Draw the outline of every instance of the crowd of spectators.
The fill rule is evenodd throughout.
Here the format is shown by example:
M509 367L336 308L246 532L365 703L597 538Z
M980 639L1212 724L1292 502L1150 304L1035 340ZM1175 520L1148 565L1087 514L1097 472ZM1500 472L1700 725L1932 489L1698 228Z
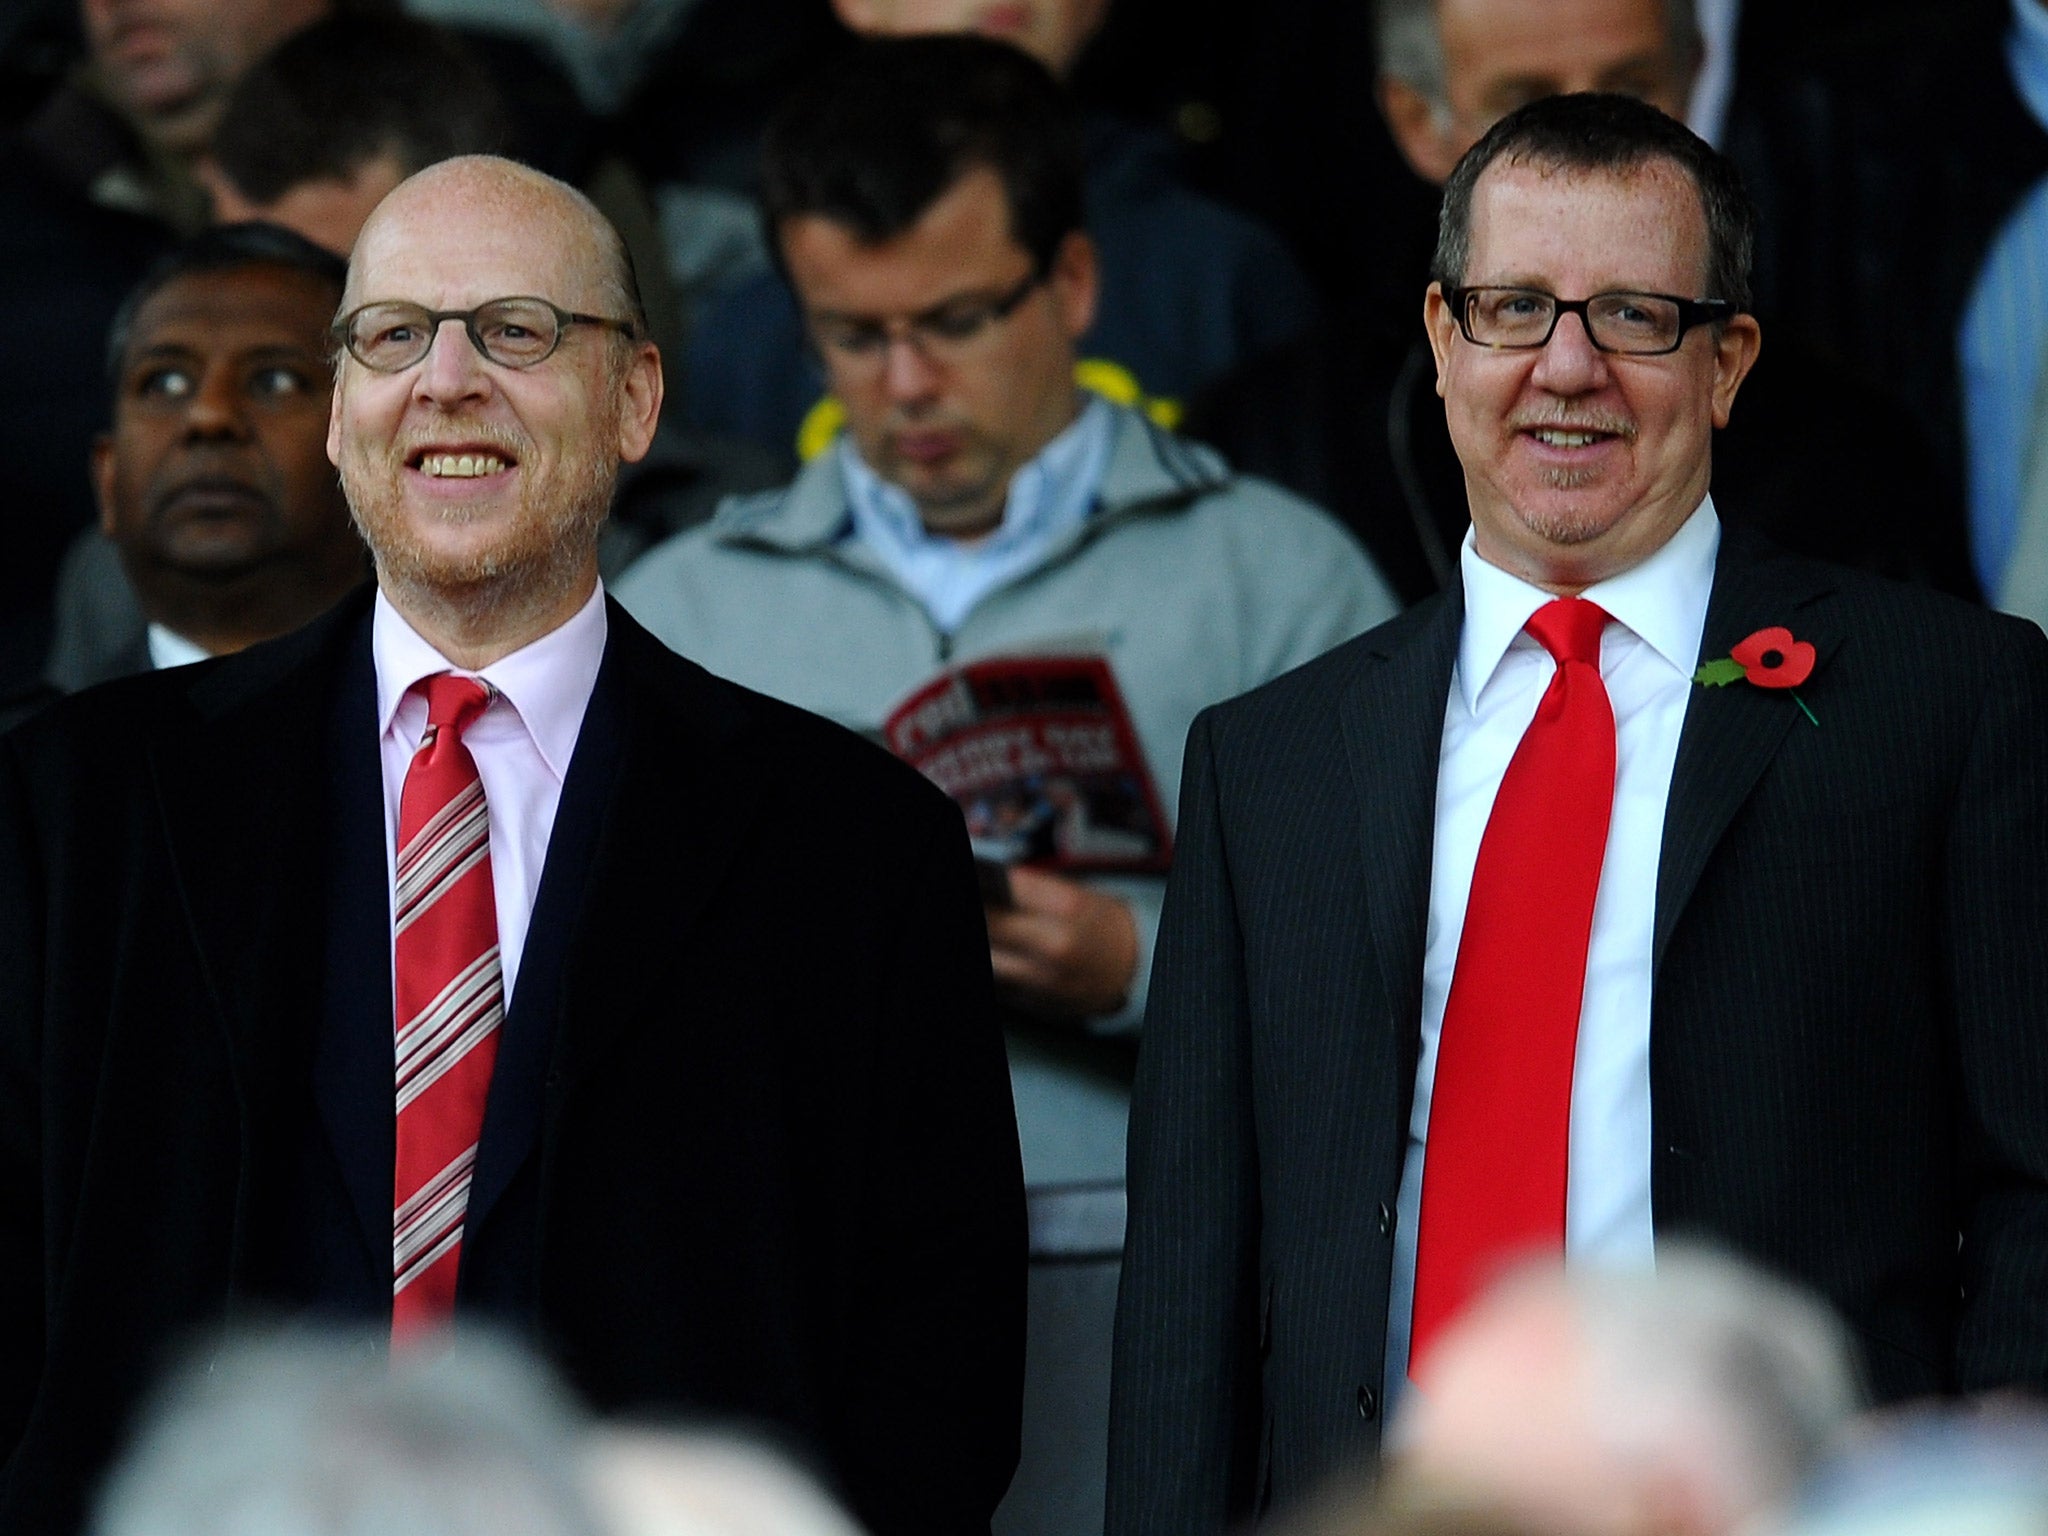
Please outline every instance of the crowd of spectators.
M230 653L300 628L371 574L328 460L334 319L357 232L393 187L451 156L503 153L579 187L617 230L663 360L669 403L650 451L622 474L599 555L611 592L666 644L717 673L878 738L921 685L979 658L1084 653L1107 660L1135 731L1136 769L1170 817L1192 719L1456 582L1467 502L1420 316L1440 185L1493 121L1540 95L1620 91L1678 116L1735 160L1761 213L1753 296L1766 344L1713 460L1718 513L1789 548L2048 621L2048 0L706 0L14 0L0 32L0 725L96 682ZM1298 1532L1713 1536L2045 1528L2048 1424L2028 1416L1862 1421L1852 1351L1816 1305L1717 1258L1661 1256L1658 1278L1523 1272L1472 1313L1394 1436L1389 1478L1294 1515ZM95 1517L102 1535L357 1531L852 1536L847 1517L778 1453L719 1432L594 1429L537 1365L486 1341L387 1373L359 1340L274 1337L215 1351L158 1402ZM993 871L985 894L1028 1186L1116 1186L1165 865L1083 860Z

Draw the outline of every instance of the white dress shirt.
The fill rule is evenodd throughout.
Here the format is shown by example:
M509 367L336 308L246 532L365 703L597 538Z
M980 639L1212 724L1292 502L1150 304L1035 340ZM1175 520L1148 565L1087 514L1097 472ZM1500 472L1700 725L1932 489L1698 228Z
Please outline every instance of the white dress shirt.
M1699 650L1721 532L1709 498L1665 545L1638 567L1583 592L1613 619L1602 635L1601 670L1616 722L1616 779L1609 835L1594 910L1576 1048L1570 1113L1565 1251L1571 1260L1648 1267L1652 1262L1649 1040L1655 894L1666 802ZM1440 756L1415 1095L1398 1201L1385 1385L1389 1410L1406 1384L1425 1147L1438 1044L1481 838L1507 767L1556 669L1551 656L1522 627L1553 596L1482 560L1469 534L1460 557L1466 613L1447 702Z
M375 599L372 642L376 679L384 799L388 883L395 906L396 837L404 777L427 726L425 694L408 692L418 681L447 670L484 679L498 694L462 736L477 765L488 807L491 861L505 1002L509 1008L564 779L599 670L608 631L602 585L566 624L475 673L453 665L412 628L380 591Z

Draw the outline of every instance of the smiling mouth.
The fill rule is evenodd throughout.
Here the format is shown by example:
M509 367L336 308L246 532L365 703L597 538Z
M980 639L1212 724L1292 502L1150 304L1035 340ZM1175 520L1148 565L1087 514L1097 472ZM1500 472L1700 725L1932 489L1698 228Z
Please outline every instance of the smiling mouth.
M421 449L406 460L410 467L431 478L442 479L473 479L499 474L517 463L499 451L473 449L463 450Z
M1549 427L1525 428L1525 434L1544 446L1565 449L1585 448L1616 439L1621 434L1589 428Z

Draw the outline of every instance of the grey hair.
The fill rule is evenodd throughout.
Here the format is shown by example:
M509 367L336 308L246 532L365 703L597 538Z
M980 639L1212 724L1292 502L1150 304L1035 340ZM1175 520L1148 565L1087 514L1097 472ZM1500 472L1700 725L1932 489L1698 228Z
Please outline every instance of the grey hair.
M1509 1277L1497 1295L1508 1304L1522 1290L1563 1300L1586 1352L1588 1389L1599 1431L1608 1444L1638 1464L1680 1464L1702 1470L1724 1525L1754 1511L1786 1505L1865 1402L1849 1334L1822 1302L1731 1257L1702 1247L1659 1245L1654 1273L1546 1266Z
M1375 32L1379 75L1407 83L1439 107L1447 106L1446 66L1436 12L1439 0L1375 0ZM1697 61L1703 46L1694 0L1662 0L1668 40L1684 62Z
M241 1338L190 1362L159 1394L98 1503L93 1536L597 1536L574 1455L582 1421L547 1371L531 1358L496 1340L464 1334L387 1359L384 1332L373 1333L286 1332Z

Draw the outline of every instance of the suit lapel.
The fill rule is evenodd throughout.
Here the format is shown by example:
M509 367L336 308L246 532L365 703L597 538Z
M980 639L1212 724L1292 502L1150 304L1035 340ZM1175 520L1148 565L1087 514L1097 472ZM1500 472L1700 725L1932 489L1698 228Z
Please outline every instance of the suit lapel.
M1412 1075L1421 1008L1421 984L1431 876L1436 790L1444 714L1462 623L1462 588L1456 584L1416 608L1366 658L1344 690L1338 707L1360 815L1361 856L1367 877L1370 938L1393 1017L1403 1025L1401 1048Z
M1797 705L1779 691L1739 682L1722 687L1693 686L1688 702L1670 788L1657 881L1653 968L1660 965L1672 934L1717 844L1791 730L1814 729ZM1843 639L1827 599L1834 588L1825 568L1777 554L1737 529L1724 529L1702 641L1701 662L1727 656L1734 645L1760 628L1782 625L1817 648L1813 676L1799 691L1825 726L1829 666Z
M567 1089L603 1063L620 1031L641 1027L650 1008L672 1017L688 988L668 977L749 827L769 765L756 764L744 753L741 696L667 650L612 603L605 659L564 788L499 1062L508 1087L501 1096L495 1078L472 1193L471 1220L479 1220L512 1180Z
M489 1213L533 1149L542 1116L545 1080L562 1010L561 983L569 937L577 931L577 914L587 895L608 805L617 794L626 733L626 708L614 647L608 645L565 779L536 896L514 996L503 1025L470 1194L469 1221L479 1222Z

